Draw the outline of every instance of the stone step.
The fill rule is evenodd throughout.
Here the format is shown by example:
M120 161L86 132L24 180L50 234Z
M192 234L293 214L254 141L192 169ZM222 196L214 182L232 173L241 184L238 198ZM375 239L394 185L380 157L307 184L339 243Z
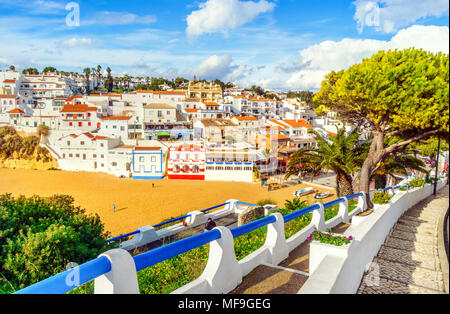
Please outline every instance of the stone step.
M378 257L382 259L388 260L394 262L398 262L413 266L425 268L432 270L439 270L439 265L438 267L437 260L432 256L430 256L416 252L412 251L407 251L395 248L387 247L383 245L378 253Z
M425 225L416 227L411 226L402 224L395 224L393 230L397 230L401 231L418 233L429 234L434 235L436 231L436 227L429 226Z
M414 220L406 219L402 217L402 218L399 219L397 223L400 224L406 225L414 227L425 226L430 226L433 224L429 224L422 222L416 221Z
M388 237L386 241L385 242L385 246L404 250L409 251L414 251L422 254L429 255L433 255L436 253L436 249L432 246L426 244L420 243L416 243L412 241L404 240L399 238L393 237Z
M433 234L421 233L415 233L403 231L395 229L391 232L390 236L402 239L430 245L433 245L435 240Z
M380 278L377 286L374 281L374 283L365 283L364 280L358 290L358 294L444 294L444 292L439 291L432 289L430 289L412 284L407 284L384 278Z
M410 215L409 212L405 214L400 218L420 222L426 224L435 224L437 220L438 222L439 217L437 216L425 214L423 214L419 216Z
M399 263L393 262L376 257L375 256L374 261L379 267L379 272L380 278L384 278L400 282L406 284L413 284L422 287L439 291L443 291L443 282L442 273L432 270L415 266Z

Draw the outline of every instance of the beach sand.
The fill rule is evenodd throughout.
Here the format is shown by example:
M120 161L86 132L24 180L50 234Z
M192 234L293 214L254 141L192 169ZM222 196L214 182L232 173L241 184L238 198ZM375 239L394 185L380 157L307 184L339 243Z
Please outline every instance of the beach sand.
M10 193L15 196L22 195L28 196L37 195L45 197L57 194L68 194L74 196L76 205L86 209L87 213L97 213L100 217L106 228L113 236L134 231L138 228L147 225L153 225L173 217L182 216L193 210L202 210L225 202L229 199L235 199L245 202L254 203L264 199L273 199L280 207L284 206L285 201L293 199L293 192L309 185L303 184L269 192L258 184L230 182L170 180L142 180L122 179L109 175L100 173L15 169L0 169L0 194ZM330 191L333 195L323 201L327 202L336 198L334 190L314 187L320 191ZM315 203L312 195L301 197L311 204ZM113 203L116 207L116 213L113 212Z

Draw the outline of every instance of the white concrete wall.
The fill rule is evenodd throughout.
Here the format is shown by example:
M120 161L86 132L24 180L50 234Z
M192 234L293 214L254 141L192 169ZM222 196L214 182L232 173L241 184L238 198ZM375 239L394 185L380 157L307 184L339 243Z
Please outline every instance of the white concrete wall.
M302 287L299 292L301 294L324 294L328 293L347 294L352 294L356 293L362 279L364 272L368 268L374 257L378 254L379 250L395 224L404 212L433 193L433 185L428 184L422 188L418 188L404 192L396 190L395 194L388 206L376 206L373 213L361 219L358 224L352 224L346 231L344 235L353 237L355 243L349 249L346 256L335 254L331 251L327 252L318 265L316 269ZM442 188L446 182L441 180L438 184L438 189Z

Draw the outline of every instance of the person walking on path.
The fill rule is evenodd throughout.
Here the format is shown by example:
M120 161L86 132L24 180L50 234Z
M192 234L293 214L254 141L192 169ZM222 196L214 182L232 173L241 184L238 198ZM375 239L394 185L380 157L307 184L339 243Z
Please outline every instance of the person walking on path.
M205 225L205 232L209 231L215 228L216 227L216 223L210 218L209 217Z
M114 203L113 205L113 210L114 214L116 210L116 207Z

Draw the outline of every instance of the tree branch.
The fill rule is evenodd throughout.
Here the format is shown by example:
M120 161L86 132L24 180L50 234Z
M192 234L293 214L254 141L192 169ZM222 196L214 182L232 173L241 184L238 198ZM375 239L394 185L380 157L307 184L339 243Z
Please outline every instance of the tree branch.
M392 145L384 150L384 154L390 154L402 149L406 146L412 143L432 136L440 133L440 130L436 129L430 131L424 132L410 138L401 142L395 143L397 144Z

